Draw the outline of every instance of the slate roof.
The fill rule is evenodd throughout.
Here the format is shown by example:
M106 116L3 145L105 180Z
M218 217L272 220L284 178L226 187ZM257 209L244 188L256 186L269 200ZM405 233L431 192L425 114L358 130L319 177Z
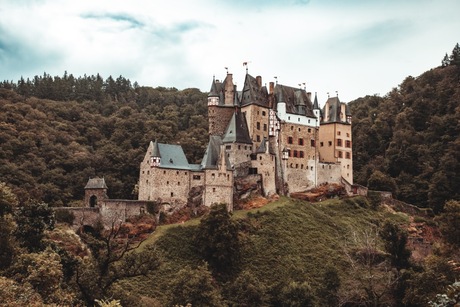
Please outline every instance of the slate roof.
M249 131L245 115L241 111L237 111L233 113L232 117L229 122L227 129L223 137L222 142L225 143L237 143L252 144L252 141L249 135Z
M161 157L159 168L167 168L187 170L198 170L200 165L189 164L182 148L181 145L177 145L158 143L156 140L153 144L151 155L153 157Z
M107 184L106 186L105 180L104 178L100 178L96 177L97 178L90 178L87 183L84 189L108 189Z
M267 148L266 143L268 141L266 137L263 137L262 141L258 148L257 147L256 153L265 153L267 152ZM274 154L271 149L272 148L268 147L268 151L270 154Z
M325 115L326 113L326 107L329 106L329 117L328 119L324 118L322 123L330 123L339 122L346 123L346 121L341 120L340 115L341 109L341 105L344 103L341 103L338 97L329 97L324 107L323 106L322 114ZM346 105L345 110L346 116L351 116L351 112L348 105Z
M276 101L286 103L286 112L292 114L304 115L311 117L315 117L313 111L313 105L307 94L307 92L303 89L278 84L275 89Z
M213 135L211 135L210 138L207 148L203 157L201 165L201 169L213 169L217 168L219 161L220 152L221 150L222 140L219 136ZM231 170L231 166L229 161L227 155L222 155L225 157L227 170Z
M259 86L257 79L250 75L246 74L243 90L242 89L241 105L256 104L262 106L268 107L268 91L266 86Z

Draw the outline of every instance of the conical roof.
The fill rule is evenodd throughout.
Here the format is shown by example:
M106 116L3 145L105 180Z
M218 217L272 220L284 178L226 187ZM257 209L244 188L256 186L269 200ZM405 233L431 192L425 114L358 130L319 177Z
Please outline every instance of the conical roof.
M252 141L249 135L249 131L245 115L241 111L237 111L233 113L233 114L222 140L223 143L239 143L252 144Z

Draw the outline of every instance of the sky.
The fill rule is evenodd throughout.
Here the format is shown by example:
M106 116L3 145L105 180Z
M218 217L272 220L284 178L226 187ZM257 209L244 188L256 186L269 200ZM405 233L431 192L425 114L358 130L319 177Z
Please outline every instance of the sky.
M329 96L338 95L341 101L347 102L366 95L385 95L410 75L415 77L432 68L439 66L444 55L451 52L456 43L460 41L460 1L456 0L263 0L160 0L71 0L0 0L0 80L14 80L32 78L45 72L53 76L62 76L65 71L76 76L101 74L102 78L123 76L142 86L186 88L197 88L204 92L209 92L213 77L223 81L227 72L232 73L234 82L241 91L247 67L250 76L262 76L262 83L277 82L284 85L305 87L307 91L317 94L321 106Z

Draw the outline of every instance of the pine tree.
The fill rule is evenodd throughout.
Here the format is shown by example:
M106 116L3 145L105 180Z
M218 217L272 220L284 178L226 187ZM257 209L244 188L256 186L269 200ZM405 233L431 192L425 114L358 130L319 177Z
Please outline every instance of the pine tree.
M450 57L450 65L455 65L460 66L460 48L459 43L457 43L452 51L452 53Z

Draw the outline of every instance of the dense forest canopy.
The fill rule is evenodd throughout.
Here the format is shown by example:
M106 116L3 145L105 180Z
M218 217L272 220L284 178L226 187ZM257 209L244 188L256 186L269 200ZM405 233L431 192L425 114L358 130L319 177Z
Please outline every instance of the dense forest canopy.
M89 177L104 176L108 184L110 197L131 199L138 179L139 166L150 141L157 139L161 142L178 142L182 145L191 163L200 161L208 138L207 123L206 95L197 89L187 89L180 91L174 88L132 86L130 81L120 76L115 81L111 76L104 81L100 75L75 78L65 73L63 77L51 77L45 73L42 77L36 76L33 81L21 79L18 83L3 82L0 92L0 173L3 181L14 187L15 191L22 197L40 199L53 206L70 205L75 200L81 200L84 192L83 188Z
M32 79L0 82L0 174L3 181L13 188L21 197L39 199L53 206L72 205L83 197L83 188L89 177L104 176L108 184L110 198L135 198L135 188L138 178L139 166L149 142L156 139L161 142L181 143L191 164L201 160L208 137L206 94L197 89L187 89L142 87L121 76L115 79L111 76L104 80L100 75L77 77L65 72L63 76L37 75ZM349 102L353 116L353 153L355 182L376 189L392 190L397 198L423 207L431 207L438 213L447 199L459 199L460 183L460 163L458 153L460 149L460 48L457 44L451 54L444 57L440 67L428 71L416 78L409 76L396 88L383 97L368 96Z
M370 179L380 178L374 181L394 192L397 198L423 207L431 207L438 213L447 199L460 199L460 106L460 49L458 43L449 58L443 60L442 66L428 71L416 78L409 76L396 88L383 97L369 96L350 102L353 117L354 159L354 170L355 182L367 185Z

